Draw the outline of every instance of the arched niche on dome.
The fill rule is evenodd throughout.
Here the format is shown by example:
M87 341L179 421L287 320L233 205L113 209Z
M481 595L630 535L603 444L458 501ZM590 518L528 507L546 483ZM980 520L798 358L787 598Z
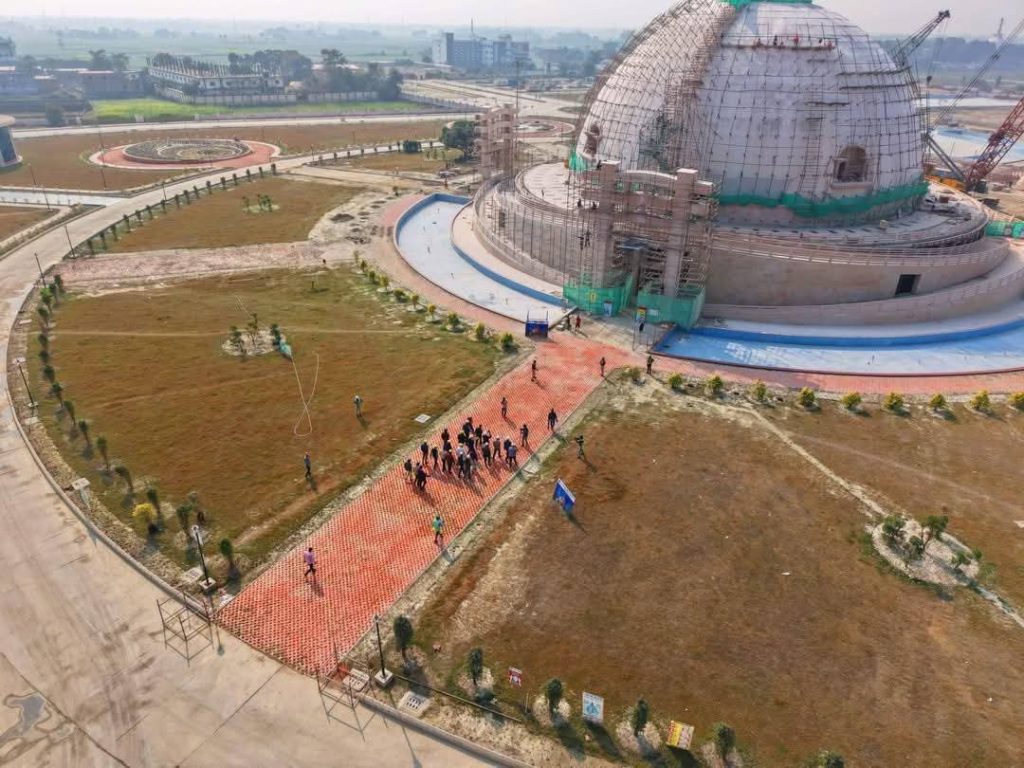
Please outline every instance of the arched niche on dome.
M591 156L596 155L602 136L600 126L597 122L592 122L585 132L585 138L584 153Z
M869 167L867 153L863 147L856 145L848 145L840 152L836 159L834 169L834 181L841 183L861 183L867 181Z

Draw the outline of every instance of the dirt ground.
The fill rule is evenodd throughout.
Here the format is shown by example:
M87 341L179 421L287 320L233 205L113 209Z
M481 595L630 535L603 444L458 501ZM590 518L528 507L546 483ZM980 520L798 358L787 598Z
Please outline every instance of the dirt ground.
M118 241L106 240L111 253L148 251L175 248L211 248L269 243L304 241L311 229L325 213L360 194L358 188L305 181L295 181L282 177L271 177L252 182L241 182L234 188L229 181L226 191L216 187L212 195L204 195L196 202L179 208L168 204L167 213L149 221L144 214L144 225L121 235ZM256 200L259 195L269 195L274 207L272 211L260 211ZM245 211L245 198L249 207Z
M65 135L17 140L18 148L24 159L24 164L19 168L0 174L0 185L33 187L32 171L39 186L58 188L100 190L104 189L119 190L143 185L183 174L179 171L137 170L107 168L103 170L87 161L88 156L101 149L101 135L94 133L77 133ZM351 124L345 123L314 125L269 125L240 128L202 128L168 131L166 136L176 138L203 137L233 137L263 141L280 146L285 153L297 153L313 149L323 149L350 144L383 143L409 138L439 137L443 121L414 120L409 122ZM156 132L102 133L102 146L111 147L162 137Z
M34 207L0 206L0 241L22 230L27 228L49 216L50 212L42 208Z
M57 312L57 324L51 344L52 363L78 418L89 420L91 437L107 436L111 462L122 461L134 474L137 504L147 483L156 484L165 503L181 504L190 490L197 490L215 541L226 535L249 562L259 559L328 500L353 483L422 428L412 418L421 413L439 414L491 374L499 354L490 346L440 330L403 304L381 299L362 277L352 275L347 267L336 270L252 273L179 283L161 288L69 299ZM89 479L107 506L142 534L146 523L131 519L124 484L102 473L102 460L79 438L68 440L69 424L50 396L39 411L54 441L64 446L65 459ZM244 326L253 311L263 327L277 322L294 350L297 369L277 352L244 359L224 351L231 325ZM175 560L184 560L183 540L173 514L155 544ZM44 392L34 333L29 355L31 380ZM316 489L310 490L303 478L303 451L311 450ZM365 399L364 421L354 418L352 399L357 392ZM309 405L312 434L304 414L300 385Z
M1024 524L1020 487L1020 458L1024 441L1024 414L1007 409L996 416L983 416L960 405L947 420L916 408L909 418L872 410L865 416L851 416L827 406L820 414L806 414L790 409L775 409L773 418L804 447L844 477L872 490L877 500L922 522L931 513L950 516L949 532L970 546L981 550L989 581L1015 605L1024 605Z
M381 155L373 155L347 159L338 162L341 167L349 166L362 169L407 172L414 172L435 173L445 167L445 162L439 158L432 159L421 153L409 154L398 152L392 152ZM452 169L458 171L458 165Z
M415 620L419 647L442 649L429 655L429 675L436 684L454 688L471 647L481 646L502 698L523 698L503 681L507 665L523 669L529 689L536 692L552 675L563 678L575 713L583 690L605 696L606 724L618 721L639 695L648 700L655 721L683 720L705 735L713 721L729 722L758 766L794 766L823 747L838 750L853 766L1006 766L1017 764L1024 741L1018 726L1024 713L1024 675L1018 661L1024 649L1024 633L968 590L942 593L896 576L861 541L866 518L855 500L756 421L738 411L663 392L647 403L647 386L620 394L583 425L589 461L580 461L570 441L533 481L486 540L456 566ZM550 500L554 478L562 477L578 498L575 520L567 519ZM583 740L579 723L557 735L572 763ZM841 442L836 419L823 418L813 427ZM597 738L586 749L616 757L617 747ZM888 476L873 461L867 481ZM850 425L866 432L879 420ZM852 466L845 457L837 470Z

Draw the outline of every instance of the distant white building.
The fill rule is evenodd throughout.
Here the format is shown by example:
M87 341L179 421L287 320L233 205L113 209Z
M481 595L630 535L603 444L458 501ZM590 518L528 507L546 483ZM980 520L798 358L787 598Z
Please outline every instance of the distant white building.
M453 33L443 33L433 41L432 50L433 63L446 65L465 70L496 69L510 69L530 59L529 41L513 41L510 35L501 35L495 40L478 37L463 39L456 38Z

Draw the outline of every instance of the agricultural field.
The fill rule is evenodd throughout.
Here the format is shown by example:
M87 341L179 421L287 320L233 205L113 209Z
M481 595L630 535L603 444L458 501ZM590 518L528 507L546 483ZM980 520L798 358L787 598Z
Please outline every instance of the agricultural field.
M92 111L86 114L86 121L102 123L118 123L133 122L139 114L147 122L162 122L194 119L195 115L233 117L251 115L276 114L284 115L327 114L407 113L425 111L422 105L406 101L364 101L313 103L304 103L250 107L239 107L183 104L152 98L101 100L92 102Z
M354 198L361 190L351 187L307 181L294 181L281 177L271 177L249 182L240 182L237 187L228 183L226 191L214 184L214 192L189 205L168 205L166 213L135 227L130 233L122 233L118 241L107 240L110 252L134 252L178 248L208 248L302 241L321 217L330 210ZM260 196L270 196L273 210L261 210L257 201Z
M25 161L19 168L2 173L0 180L6 186L33 186L33 171L37 183L42 187L92 190L132 188L181 175L181 170L143 170L106 168L101 172L100 168L88 162L88 157L102 148L167 137L178 138L202 137L217 138L237 138L268 142L281 147L286 154L358 144L388 143L404 139L422 139L439 137L444 122L437 120L414 120L409 122L365 123L346 123L311 125L284 125L274 124L241 128L196 128L168 131L162 135L158 132L77 133L18 140L18 148Z
M268 272L194 280L153 289L96 295L72 295L55 310L58 327L50 344L50 362L78 419L88 420L89 441L74 429L51 393L38 411L45 427L73 470L90 479L99 500L143 539L179 563L191 565L184 534L173 510L195 490L213 542L228 536L248 566L261 562L329 500L352 485L423 428L412 419L420 413L440 414L492 374L499 355L494 346L441 329L405 303L382 299L370 282L346 269ZM276 322L293 351L295 364L266 345L266 354L239 355L231 343L230 327L245 328L253 313L264 330ZM157 487L164 508L164 531L147 537L147 521L132 514L148 486ZM106 467L95 441L102 435L107 439L110 465L123 464L131 472L133 489ZM30 338L30 378L46 392L34 331ZM304 480L303 454L311 451L314 483ZM357 420L351 403L357 393L364 399L364 417Z
M1023 631L970 590L919 585L898 574L872 549L859 503L744 409L673 394L650 383L642 387L617 385L514 500L489 535L451 569L420 612L412 614L417 649L429 681L465 696L467 652L480 646L500 700L513 701L536 695L550 677L563 679L573 715L557 733L569 763L587 752L614 759L638 760L608 736L642 695L663 735L670 718L695 725L699 742L719 720L734 727L747 766L794 768L825 747L837 751L856 767L1013 765L1021 754L1020 720L1024 715ZM1004 523L1015 470L1000 478L1003 466L1019 453L1020 425L909 424L889 415L863 418L843 414L833 411L770 416L841 475L848 473L870 489L895 493L917 513L941 509L938 497L949 494L950 531L972 544L994 520L987 512L971 522L967 503L996 507ZM606 732L585 728L579 717L582 690L604 696ZM1010 568L1020 561L1020 533L1004 525L1002 535L1018 545L977 542ZM563 478L578 497L575 514L567 518L550 500L554 478ZM508 665L523 669L525 690L510 688L504 678ZM918 468L955 444L954 457L925 474ZM586 434L587 461L577 459L573 435ZM662 753L666 765L694 765L690 757ZM932 427L950 432L936 446Z
M0 241L27 228L52 214L44 208L36 207L0 206Z

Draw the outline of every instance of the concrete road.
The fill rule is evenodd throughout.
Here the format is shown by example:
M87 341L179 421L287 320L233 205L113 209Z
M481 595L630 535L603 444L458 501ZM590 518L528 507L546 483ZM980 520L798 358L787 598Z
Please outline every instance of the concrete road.
M349 125L365 123L397 123L439 119L451 119L465 118L464 114L449 112L426 112L422 113L389 114L362 116L255 118L234 118L211 120L115 124L98 126L94 125L15 129L13 133L16 139L81 133L92 134L113 134L127 132L143 132L214 128L249 127L288 125L323 125L340 124Z
M362 709L336 708L337 721L326 717L314 682L256 652L224 632L215 633L213 645L189 663L164 645L155 601L163 596L157 587L96 539L65 505L40 472L15 426L6 390L11 372L5 365L0 382L0 568L0 692L0 764L22 766L418 766L467 766L484 764L476 758ZM17 320L17 310L37 274L33 251L45 264L57 262L68 246L62 228L10 254L0 264L0 350L6 359L9 332ZM119 202L70 223L72 237L82 237L163 195L160 189ZM281 162L278 167L292 167L298 160ZM186 185L168 186L171 195Z

